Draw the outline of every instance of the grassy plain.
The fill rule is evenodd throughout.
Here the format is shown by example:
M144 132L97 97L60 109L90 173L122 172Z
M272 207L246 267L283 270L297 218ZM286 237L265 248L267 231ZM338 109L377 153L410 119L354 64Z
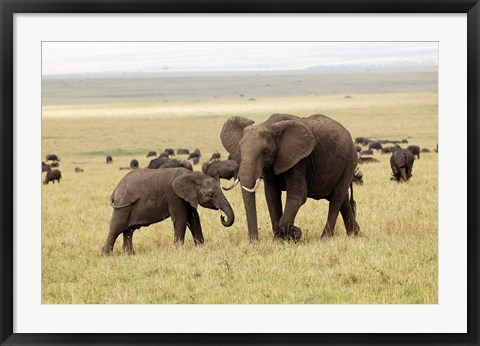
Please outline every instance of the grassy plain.
M230 228L221 227L218 212L199 208L206 244L202 247L195 247L189 233L183 248L173 246L173 226L169 220L136 231L134 237L135 256L126 256L121 253L121 236L117 241L113 256L101 257L100 252L107 235L112 211L108 202L111 192L127 171L118 170L137 157L142 168L150 162L145 156L147 151L168 148L200 148L205 159L218 150L224 159L227 155L220 142L219 133L223 123L231 115L242 115L260 122L276 111L305 116L316 113L326 114L339 121L355 136L398 139L407 138L410 143L433 149L437 143L438 113L437 93L431 90L409 90L410 82L405 82L403 90L393 93L350 93L353 99L344 99L342 91L312 95L266 95L250 102L247 97L181 97L167 101L147 97L134 100L104 96L97 102L75 99L75 89L62 99L44 97L42 132L42 156L55 152L61 159L62 183L42 186L42 300L43 304L202 303L293 303L298 304L321 303L366 303L388 304L409 303L436 304L438 293L438 158L436 153L424 154L414 164L412 180L404 185L390 181L389 155L374 154L381 163L361 165L365 184L354 188L361 234L358 238L347 237L340 216L332 240L319 240L327 214L327 202L309 200L300 210L295 223L303 229L303 239L296 244L273 241L262 184L257 195L260 242L253 246L248 243L246 222L240 188L225 192L236 213L236 223ZM113 165L105 164L105 155L113 155ZM84 173L73 173L76 166L84 168ZM50 88L43 95L53 95Z

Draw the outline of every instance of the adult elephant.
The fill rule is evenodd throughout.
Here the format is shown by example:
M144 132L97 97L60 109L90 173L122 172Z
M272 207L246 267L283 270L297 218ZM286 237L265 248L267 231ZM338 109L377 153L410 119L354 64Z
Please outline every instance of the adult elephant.
M326 199L330 201L327 221L321 237L328 237L333 235L338 213L341 212L348 234L358 234L360 230L355 218L355 203L353 199L352 179L357 163L357 154L350 133L339 123L323 115L313 115L307 118L302 118L287 114L273 114L264 122L254 126L254 121L238 116L229 118L222 127L221 136L222 144L240 166L238 177L241 183L250 241L257 241L258 233L255 193L263 177L265 184L265 193L274 235L278 238L299 240L301 236L301 229L293 225L299 208L306 202L307 197L315 199ZM282 211L281 191L287 191L286 204ZM352 191L351 197L347 194L350 185Z

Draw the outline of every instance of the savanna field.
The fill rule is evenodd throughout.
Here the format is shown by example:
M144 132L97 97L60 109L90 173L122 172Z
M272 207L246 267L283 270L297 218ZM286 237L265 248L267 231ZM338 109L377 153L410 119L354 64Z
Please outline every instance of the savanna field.
M42 186L42 303L47 304L347 304L437 304L438 297L438 156L433 150L438 142L438 99L435 74L325 76L254 76L236 81L231 78L194 79L45 80L42 85L43 98L42 121L42 161L47 154L58 154L63 178L60 184L50 184ZM415 160L412 180L399 184L390 180L389 154L373 154L381 163L362 164L364 185L354 185L354 196L357 203L357 220L361 229L360 237L347 237L341 216L337 220L334 238L320 240L327 215L328 201L309 200L300 208L295 224L303 230L303 237L299 243L281 242L273 239L262 183L256 194L260 241L252 246L248 241L247 226L240 186L224 193L235 211L235 224L227 229L220 224L220 212L198 207L206 244L196 248L188 229L183 247L173 246L173 225L170 219L135 231L133 241L136 255L128 256L122 253L122 236L118 237L112 256L101 257L101 249L107 237L112 210L109 204L110 195L127 170L119 170L135 158L145 168L151 158L144 157L149 150L161 152L166 148L200 148L202 156L196 170L216 151L228 158L219 136L224 121L230 116L240 115L262 123L271 113L288 113L303 117L320 112L342 123L354 137L362 136L381 139L404 140L432 150ZM113 164L105 164L106 155L113 156ZM84 173L74 173L76 167L84 168Z

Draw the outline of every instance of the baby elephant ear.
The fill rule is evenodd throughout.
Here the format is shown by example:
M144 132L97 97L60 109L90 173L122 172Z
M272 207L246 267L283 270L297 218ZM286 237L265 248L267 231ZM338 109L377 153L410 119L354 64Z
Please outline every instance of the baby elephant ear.
M313 150L316 144L315 138L311 130L304 124L300 121L296 120L286 120L275 123L271 125L271 129L276 132L279 137L278 144L277 154L274 165L274 173L277 175L282 173L293 167L296 164L302 159L309 155Z
M197 178L195 174L191 174L187 173L182 175L178 177L173 181L172 186L174 191L178 196L186 201L193 207L197 209L198 205L197 186Z
M231 155L234 160L240 163L240 154L239 143L243 136L243 129L248 126L253 125L255 121L239 116L230 117L224 124L220 136L222 143L225 148Z

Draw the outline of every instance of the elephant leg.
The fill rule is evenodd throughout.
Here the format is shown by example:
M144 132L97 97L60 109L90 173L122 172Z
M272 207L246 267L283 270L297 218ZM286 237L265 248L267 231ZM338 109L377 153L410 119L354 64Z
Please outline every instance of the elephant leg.
M300 240L302 234L300 228L294 226L294 222L299 209L307 200L307 187L304 171L300 167L293 170L286 175L286 188L287 192L285 208L279 222L279 228L282 235L285 239L297 241Z
M274 237L277 238L281 237L281 233L279 227L279 222L282 215L281 187L275 182L275 178L270 176L264 179L266 200L271 220Z
M135 229L132 227L123 232L123 250L125 254L132 255L134 254L133 245L133 240L132 242L133 234Z
M338 216L338 214L340 210L343 203L343 201L340 201L340 203L338 199L336 200L331 200L329 204L328 216L327 217L327 222L322 233L321 238L325 238L330 237L334 235L334 230Z
M327 221L322 233L321 238L325 238L330 237L334 235L334 231L339 212L344 204L349 202L348 195L348 188L351 183L351 178L353 174L353 169L349 170L347 169L345 174L343 177L341 182L333 192L329 200L329 208L328 212ZM352 211L351 211L353 216L353 209ZM350 206L347 208L351 208Z
M190 230L195 243L195 245L200 245L204 244L204 239L203 235L200 221L198 213L193 207L189 207L188 214L187 225Z
M124 217L119 213L123 213L125 211L114 210L110 225L109 235L103 247L102 254L105 255L110 255L113 250L114 245L116 240L119 235L125 231L128 227L128 217Z
M407 179L410 179L412 175L411 173L412 171L412 166L410 165L409 164L406 168L406 175Z
M183 245L184 241L187 224L188 216L188 209L187 202L177 197L176 200L169 204L169 212L171 216L172 221L174 225L174 244L179 245Z
M350 204L350 200L347 191L347 193L340 210L345 226L347 234L348 235L358 235L360 229L358 224L356 221L352 208Z
M403 168L400 168L401 175L401 179L404 181L407 181L407 174L405 168L401 167Z

